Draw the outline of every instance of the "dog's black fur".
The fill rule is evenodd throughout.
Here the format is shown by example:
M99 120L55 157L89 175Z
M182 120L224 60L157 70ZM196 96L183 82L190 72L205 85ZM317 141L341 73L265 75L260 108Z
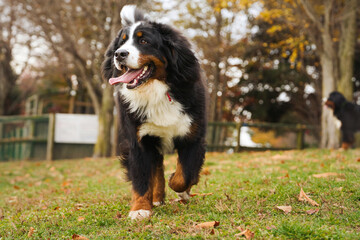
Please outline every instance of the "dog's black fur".
M117 77L123 73L121 69L117 69L114 64L114 54L129 38L133 37L134 45L142 56L150 57L157 61L150 63L154 68L149 79L138 88L145 88L152 83L152 78L157 78L168 87L168 94L163 96L170 102L176 102L181 105L182 113L187 115L192 119L189 131L185 136L174 136L172 140L174 149L178 152L178 164L181 168L185 184L173 187L169 184L176 192L189 191L190 187L198 182L199 174L205 158L206 108L206 91L199 64L186 38L179 32L167 25L147 20L137 8L135 14L136 23L141 22L133 33L141 31L141 37L146 39L146 45L141 45L137 36L129 36L131 26L135 23L127 22L107 49L102 67L104 78L108 80L113 77ZM164 150L162 144L163 139L155 133L139 137L139 128L148 121L148 117L141 113L147 110L139 108L135 112L131 110L130 104L119 90L125 83L119 83L115 92L115 99L119 116L119 122L120 130L118 139L119 143L118 153L122 160L122 164L127 170L128 179L132 182L133 190L138 196L144 196L155 183L152 180L158 169L163 169L163 158ZM128 91L138 91L136 87ZM131 210L137 210L138 206Z
M349 102L345 98L340 92L334 91L329 96L325 104L333 110L335 116L341 121L341 125L342 139L343 145L342 143L343 148L347 148L353 144L355 140L354 137L354 133L360 130L360 106L356 104Z

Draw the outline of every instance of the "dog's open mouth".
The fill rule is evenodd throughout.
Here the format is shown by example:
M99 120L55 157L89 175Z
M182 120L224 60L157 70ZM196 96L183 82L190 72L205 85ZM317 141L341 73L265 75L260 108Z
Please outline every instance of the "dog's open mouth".
M109 81L110 84L113 85L120 83L125 83L127 88L129 89L133 89L139 86L148 80L152 73L154 68L151 63L150 65L146 65L139 69L132 69L125 67L126 68L126 72L120 76L115 78L110 78Z

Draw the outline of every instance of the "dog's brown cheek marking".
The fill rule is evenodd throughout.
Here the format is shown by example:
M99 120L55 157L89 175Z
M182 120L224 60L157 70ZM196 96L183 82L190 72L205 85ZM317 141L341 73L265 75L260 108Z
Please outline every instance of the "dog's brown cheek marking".
M176 192L183 192L187 190L186 182L185 182L183 170L181 165L178 160L175 173L173 174L169 181L169 186Z
M164 202L165 192L165 185L164 170L163 166L159 166L161 167L157 167L153 180L154 185L153 190L153 202L157 202L162 203Z
M349 143L343 142L341 147L345 150L349 149L351 146L351 144Z
M132 194L132 202L131 211L142 210L151 210L152 208L152 188L148 188L150 189L142 196L135 191L133 189Z
M325 105L333 109L335 108L334 102L327 100L325 103Z
M155 66L156 70L153 74L152 72L152 79L165 80L166 78L166 61L165 63L163 62L159 59L151 55L140 55L139 61L139 65L142 66L149 64L151 62L153 62Z

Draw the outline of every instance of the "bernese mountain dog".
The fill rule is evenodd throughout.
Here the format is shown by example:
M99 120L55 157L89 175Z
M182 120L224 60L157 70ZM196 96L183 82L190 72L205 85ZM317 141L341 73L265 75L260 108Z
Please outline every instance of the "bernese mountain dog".
M341 121L342 145L342 149L347 149L352 146L355 141L354 134L358 131L360 131L360 106L356 104L349 102L345 98L340 92L335 91L331 92L328 98L324 104L329 107L333 110L334 115Z
M165 24L151 21L135 5L125 5L120 12L122 28L107 49L102 67L103 76L110 84L115 86L115 100L119 116L119 142L118 151L121 161L127 172L127 177L132 183L132 203L129 215L130 219L139 219L151 217L152 207L164 203L165 191L165 183L163 161L164 154L170 150L176 150L178 157L176 169L169 179L169 187L179 195L181 200L189 200L190 188L199 182L199 174L205 158L206 110L207 93L198 60L191 49L190 43L180 32Z

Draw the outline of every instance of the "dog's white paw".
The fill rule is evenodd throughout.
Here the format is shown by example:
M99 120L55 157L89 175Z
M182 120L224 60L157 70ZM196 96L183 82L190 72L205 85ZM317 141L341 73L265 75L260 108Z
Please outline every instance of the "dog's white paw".
M179 197L179 201L188 201L190 200L190 196L188 192L184 191L185 192L177 193L177 194Z
M141 220L146 218L150 218L151 214L151 211L150 210L146 210L140 209L141 210L131 211L130 210L129 216L131 219L132 220Z

